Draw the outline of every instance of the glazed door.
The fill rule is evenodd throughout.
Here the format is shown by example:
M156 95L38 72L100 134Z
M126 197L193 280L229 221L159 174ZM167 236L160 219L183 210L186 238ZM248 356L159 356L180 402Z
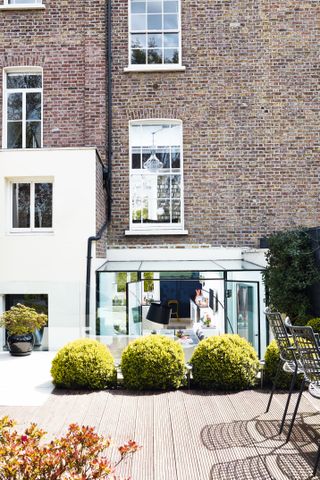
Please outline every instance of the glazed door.
M142 280L137 282L128 282L127 285L127 331L129 335L142 335L142 300L143 284Z
M259 297L258 282L237 281L228 281L226 294L227 300L227 311L229 322L227 322L226 329L227 333L237 333L242 337L247 339L259 353Z

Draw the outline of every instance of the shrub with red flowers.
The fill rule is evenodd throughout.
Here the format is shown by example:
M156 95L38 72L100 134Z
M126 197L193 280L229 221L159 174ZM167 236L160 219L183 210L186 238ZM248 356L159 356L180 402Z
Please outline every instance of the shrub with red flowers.
M3 417L0 421L0 480L87 480L100 479L114 480L120 477L116 477L116 468L127 456L134 453L141 448L136 442L131 441L119 447L119 461L112 464L105 454L105 450L110 446L111 440L97 434L93 427L71 424L66 434L45 444L42 440L46 432L38 428L36 424L32 424L20 435L14 428L15 422L7 417Z

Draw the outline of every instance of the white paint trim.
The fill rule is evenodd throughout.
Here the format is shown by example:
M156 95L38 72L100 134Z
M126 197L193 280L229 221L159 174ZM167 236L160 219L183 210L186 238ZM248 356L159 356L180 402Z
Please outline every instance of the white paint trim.
M138 65L131 65L123 69L124 73L140 72L144 72L144 73L148 72L150 73L154 72L173 71L185 71L186 67L181 65L169 64L158 64L142 65L136 64Z
M46 9L46 6L41 4L6 4L4 5L0 5L0 10L6 11L7 10L42 10Z
M175 235L188 235L188 230L178 230L180 229L175 230L171 229L165 230L162 226L160 231L159 229L159 225L158 228L154 230L126 230L125 233L126 236L153 236L158 235L156 236Z

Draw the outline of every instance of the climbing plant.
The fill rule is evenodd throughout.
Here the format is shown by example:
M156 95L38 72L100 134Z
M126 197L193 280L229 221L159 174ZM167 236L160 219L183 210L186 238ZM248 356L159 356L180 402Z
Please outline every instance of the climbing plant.
M310 238L306 230L301 229L294 231L286 231L276 233L269 237L268 241L269 245L269 250L266 255L267 263L267 267L263 274L264 281L266 286L268 304L283 313L289 316L293 323L299 321L300 324L304 324L310 317L311 308L310 295L310 287L320 281L320 272L316 266Z

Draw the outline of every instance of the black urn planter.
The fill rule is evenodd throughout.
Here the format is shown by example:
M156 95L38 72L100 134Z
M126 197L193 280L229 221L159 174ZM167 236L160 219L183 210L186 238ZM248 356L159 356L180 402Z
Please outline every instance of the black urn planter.
M16 356L25 356L30 355L33 349L34 343L34 337L32 333L26 333L28 334L12 335L8 335L7 340L7 344L11 355Z

